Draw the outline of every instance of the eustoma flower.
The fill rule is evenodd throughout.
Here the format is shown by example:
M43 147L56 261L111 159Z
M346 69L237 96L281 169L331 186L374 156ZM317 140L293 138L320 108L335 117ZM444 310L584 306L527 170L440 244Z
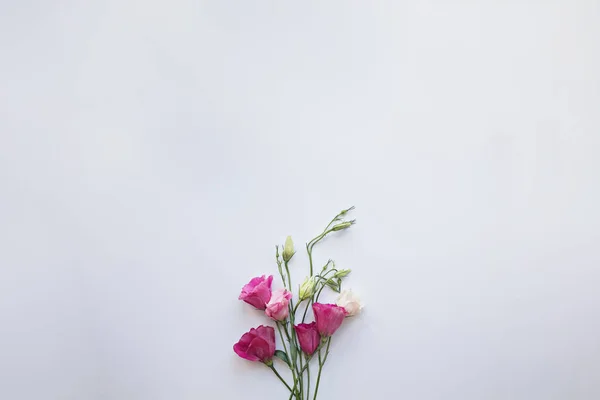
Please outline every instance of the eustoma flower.
M265 312L267 316L277 321L282 321L286 319L289 314L289 310L288 306L289 302L292 297L292 293L284 289L280 289L273 292L270 300L266 306Z
M271 287L273 276L266 278L264 276L253 278L249 283L244 286L238 299L242 300L258 309L264 310L271 297Z
M256 328L252 328L249 332L245 333L233 347L236 354L245 359L252 361L260 361L269 364L275 353L275 333L273 328L262 325Z
M340 295L336 301L337 305L345 309L348 317L357 315L361 311L362 307L359 297L350 290L344 290Z
M306 323L296 325L295 328L301 350L308 355L312 355L318 347L320 343L321 337L317 329L316 322Z
M361 308L360 300L350 291L342 289L343 279L351 273L351 269L338 269L333 260L329 260L323 267L315 271L315 263L313 259L313 248L330 234L351 228L356 220L346 220L346 215L355 207L351 207L340 212L312 239L305 244L308 257L308 268L299 276L309 276L302 282L292 279L292 272L297 270L299 259L294 257L296 251L291 236L287 237L283 246L275 245L275 259L283 288L271 291L273 276L261 276L253 278L250 282L243 286L239 299L264 312L263 317L269 317L274 327L260 325L245 333L233 347L234 352L244 359L262 363L272 371L288 391L285 398L291 400L317 400L324 366L328 359L333 335L339 328L347 316L357 315ZM318 302L321 293L328 288L340 294L335 304L324 304ZM279 335L281 348L276 349L275 327ZM316 369L315 379L311 380L311 367ZM311 305L315 321L310 323L310 312ZM278 370L283 367L290 370L282 375ZM293 298L291 291L295 292L297 299Z
M329 304L313 303L313 311L316 322L317 329L320 334L325 337L332 336L341 325L346 315L346 311L345 309L334 304Z

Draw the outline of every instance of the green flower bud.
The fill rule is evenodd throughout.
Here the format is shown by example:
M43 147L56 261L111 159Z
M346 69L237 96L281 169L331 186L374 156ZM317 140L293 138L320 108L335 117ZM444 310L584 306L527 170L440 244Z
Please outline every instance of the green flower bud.
M315 279L312 277L307 277L303 283L301 285L299 291L299 295L300 301L307 299L313 296L313 295L315 291L316 285Z
M350 274L351 273L351 269L342 269L338 271L332 276L335 278L342 278Z
M353 225L356 222L353 220L351 221L346 221L339 224L335 225L332 227L332 231L338 231L346 229Z
M283 250L282 255L284 261L287 262L292 258L295 253L294 250L293 242L291 236L287 236Z
M343 216L344 215L348 213L348 212L353 210L355 207L353 206L349 208L341 211L339 215Z

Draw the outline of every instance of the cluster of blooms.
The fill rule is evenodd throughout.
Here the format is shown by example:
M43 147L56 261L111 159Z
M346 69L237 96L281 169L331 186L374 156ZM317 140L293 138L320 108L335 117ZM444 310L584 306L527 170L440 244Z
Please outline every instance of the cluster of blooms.
M360 299L350 290L342 290L342 279L350 273L350 269L337 269L334 262L329 260L318 274L313 274L313 261L312 254L314 246L330 233L347 229L353 225L355 221L344 221L344 217L353 207L339 213L327 226L324 231L306 244L311 273L298 288L298 298L294 305L289 263L295 253L291 237L287 237L280 257L279 246L276 246L276 260L284 288L272 291L273 276L263 276L254 278L242 288L239 299L264 312L267 317L274 321L284 349L276 349L275 329L270 326L261 325L244 334L233 347L236 354L247 360L261 362L268 366L289 390L289 399L309 400L311 394L310 365L314 355L318 355L318 373L314 387L313 400L317 398L322 369L328 356L332 337L346 318L358 314L361 309ZM320 295L326 287L340 294L335 304L324 304L319 302ZM273 362L274 357L281 359L291 372L291 384L278 372ZM309 307L313 309L314 322L305 322ZM305 307L301 318L296 314L303 303Z

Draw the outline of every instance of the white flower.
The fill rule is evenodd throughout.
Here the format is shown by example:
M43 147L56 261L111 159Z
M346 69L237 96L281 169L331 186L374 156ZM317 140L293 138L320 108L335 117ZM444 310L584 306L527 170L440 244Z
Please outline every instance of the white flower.
M343 290L336 301L336 305L343 307L346 311L348 316L352 316L356 315L361 311L362 307L359 297L353 293L351 289L349 290Z

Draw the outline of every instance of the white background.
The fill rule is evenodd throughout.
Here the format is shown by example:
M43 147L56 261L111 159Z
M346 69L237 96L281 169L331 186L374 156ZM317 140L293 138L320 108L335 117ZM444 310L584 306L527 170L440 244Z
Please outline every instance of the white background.
M284 389L264 367L237 358L231 347L245 331L265 320L237 299L241 286L255 275L276 272L273 248L291 233L299 248L342 208L355 204L358 223L351 231L325 241L314 250L319 265L330 257L354 271L348 282L367 304L364 315L346 323L336 336L322 382L322 399L596 399L600 397L600 147L600 4L596 1L266 1L2 0L0 8L0 399L14 400L288 399ZM299 253L292 263L297 281L306 275L306 255Z

